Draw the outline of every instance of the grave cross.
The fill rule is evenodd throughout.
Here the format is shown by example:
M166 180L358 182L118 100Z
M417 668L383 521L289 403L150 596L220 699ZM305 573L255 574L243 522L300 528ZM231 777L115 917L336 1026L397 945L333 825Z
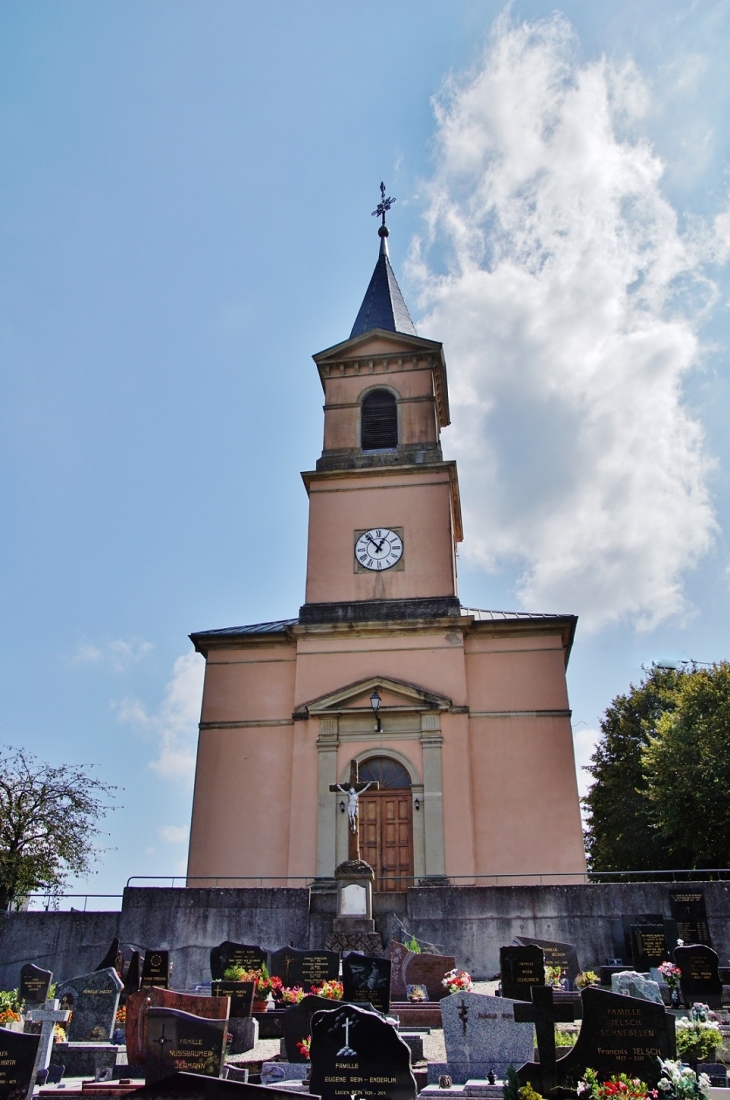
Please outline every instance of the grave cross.
M29 1010L26 1014L26 1018L33 1023L41 1023L41 1030L39 1043L28 1096L32 1096L37 1074L42 1070L48 1068L53 1044L55 1024L67 1022L70 1017L70 1010L59 1010L59 1000L49 1000L42 1006Z
M516 1022L534 1022L540 1059L540 1069L542 1084L540 1091L546 1097L556 1085L556 1050L554 1024L558 1022L572 1022L574 1018L574 1009L572 1004L553 1003L553 987L549 986L539 987L534 985L531 989L532 1003L515 1003L514 1008L514 1018Z
M347 785L334 784L330 785L329 790L335 793L339 792L346 795L348 799L348 814L349 822L348 845L348 860L360 860L358 823L359 811L359 796L370 787L379 790L379 784L374 781L362 784L359 780L359 766L356 760L350 760L350 776Z

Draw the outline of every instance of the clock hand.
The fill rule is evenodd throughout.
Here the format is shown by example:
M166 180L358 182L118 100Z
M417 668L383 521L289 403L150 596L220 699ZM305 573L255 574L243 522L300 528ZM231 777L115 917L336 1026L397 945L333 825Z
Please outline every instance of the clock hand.
M367 533L366 537L371 544L376 547L376 553L379 553L382 546L382 541L379 546L374 539Z

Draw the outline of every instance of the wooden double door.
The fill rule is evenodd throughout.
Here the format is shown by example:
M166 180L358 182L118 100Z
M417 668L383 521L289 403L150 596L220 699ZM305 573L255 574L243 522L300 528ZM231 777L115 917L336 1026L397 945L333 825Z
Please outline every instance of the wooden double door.
M407 788L364 792L360 797L359 820L361 857L371 865L375 873L374 890L386 892L404 891L412 884L413 870L413 830L411 789Z

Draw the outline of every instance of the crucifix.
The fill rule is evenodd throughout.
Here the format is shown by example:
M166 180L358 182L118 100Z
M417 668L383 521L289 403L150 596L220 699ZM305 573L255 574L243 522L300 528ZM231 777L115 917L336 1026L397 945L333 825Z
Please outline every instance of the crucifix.
M513 1011L515 1022L529 1022L534 1023L540 1059L540 1071L542 1082L540 1093L546 1097L556 1085L556 1050L554 1024L558 1022L572 1022L574 1018L574 1009L572 1004L553 1003L553 986L532 986L532 1003L515 1003Z
M32 1095L37 1075L40 1071L48 1068L53 1044L55 1024L68 1022L70 1015L70 1010L60 1010L58 1000L47 1000L43 1006L29 1010L26 1014L26 1019L33 1023L41 1023L41 1032L31 1082L29 1095Z
M339 792L347 796L348 802L348 818L349 822L348 845L348 860L360 860L358 823L359 811L359 798L362 793L369 788L379 789L379 782L372 781L365 783L359 782L359 766L356 760L350 760L350 775L347 787L339 784L333 784L329 786L330 791L335 793Z
M349 1040L349 1033L350 1027L355 1025L356 1021L347 1016L340 1026L344 1028L345 1032L345 1045L337 1052L337 1057L351 1057L356 1056L356 1052L350 1047Z
M385 226L385 216L397 199L391 197L385 198L385 187L384 182L381 181L380 187L381 195L381 200L376 209L372 212L372 216L380 216L382 219L382 226Z

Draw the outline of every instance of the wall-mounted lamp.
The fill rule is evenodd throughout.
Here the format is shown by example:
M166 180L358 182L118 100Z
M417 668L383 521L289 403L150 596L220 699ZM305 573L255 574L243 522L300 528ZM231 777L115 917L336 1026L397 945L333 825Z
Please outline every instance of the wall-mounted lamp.
M417 796L414 801L414 806L416 811L420 810L420 800Z
M382 732L382 728L379 713L379 709L382 701L376 687L370 697L370 703L376 718L376 732Z
M341 813L345 813L346 808L345 801L341 800L339 804L340 811Z

